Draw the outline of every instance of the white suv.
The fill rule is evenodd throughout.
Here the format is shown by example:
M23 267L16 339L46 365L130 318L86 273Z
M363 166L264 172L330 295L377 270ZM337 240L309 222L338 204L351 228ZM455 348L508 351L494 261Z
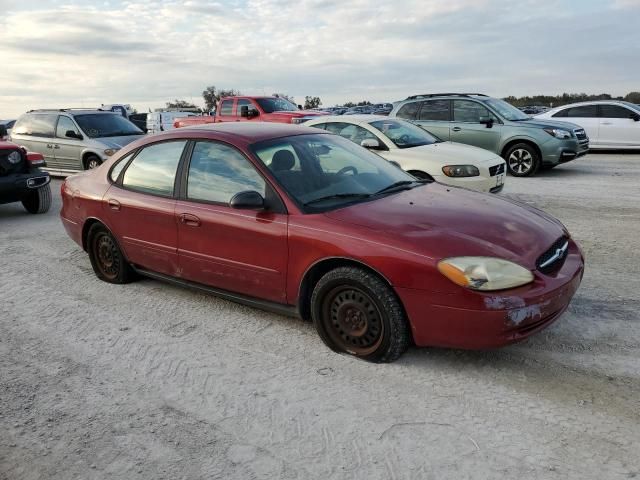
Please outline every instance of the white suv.
M536 116L537 119L544 119L565 120L579 125L586 131L590 141L589 149L640 149L640 106L625 101L603 100L570 104L558 107Z

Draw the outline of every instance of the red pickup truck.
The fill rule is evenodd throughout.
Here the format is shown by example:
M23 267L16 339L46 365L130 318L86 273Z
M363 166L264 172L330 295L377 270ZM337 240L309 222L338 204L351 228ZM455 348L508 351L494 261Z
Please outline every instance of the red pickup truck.
M174 123L174 127L178 128L188 126L222 122L254 121L284 123L301 123L321 115L329 115L323 112L301 110L294 104L285 98L272 96L236 96L234 97L223 97L220 101L215 115L207 116L197 116L177 118Z

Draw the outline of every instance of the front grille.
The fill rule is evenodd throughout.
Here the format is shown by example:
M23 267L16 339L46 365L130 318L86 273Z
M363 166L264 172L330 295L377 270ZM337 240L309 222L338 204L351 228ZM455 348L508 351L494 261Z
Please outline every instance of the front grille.
M505 173L505 163L500 163L502 164L495 165L489 168L490 176L494 176L500 174Z
M584 140L588 138L584 129L575 129L574 132L575 135L578 140Z
M10 174L19 173L23 173L25 166L25 161L23 153L19 150L12 150L0 149L0 175L5 176ZM16 164L10 162L8 158L10 153L17 151L21 156L21 161Z
M568 254L568 238L564 236L554 242L552 246L541 255L536 262L536 266L541 273L548 274L553 273L561 268Z

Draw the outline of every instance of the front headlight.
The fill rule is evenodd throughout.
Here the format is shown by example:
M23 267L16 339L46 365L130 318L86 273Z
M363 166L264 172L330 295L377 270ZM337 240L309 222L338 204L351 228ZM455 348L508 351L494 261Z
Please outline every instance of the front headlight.
M294 124L300 124L305 122L309 120L309 118L301 117L295 117L291 119L291 123Z
M478 168L472 165L450 165L442 167L443 172L446 176L453 177L468 177L479 176L479 172Z
M22 159L20 152L16 151L14 151L9 154L7 158L10 163L15 164L19 164Z
M569 131L561 129L551 128L545 128L544 131L554 137L560 139L567 139L571 138L571 134Z
M108 156L111 156L116 153L119 149L115 149L112 148L104 150L104 154Z
M524 285L534 280L533 273L521 266L509 261L492 257L457 257L442 260L438 264L438 269L442 274L455 283L461 286L476 290L488 291L512 288Z

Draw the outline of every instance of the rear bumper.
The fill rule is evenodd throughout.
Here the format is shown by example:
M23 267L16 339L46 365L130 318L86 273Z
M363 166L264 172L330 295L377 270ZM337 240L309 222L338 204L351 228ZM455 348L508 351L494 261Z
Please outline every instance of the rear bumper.
M537 274L533 283L517 289L483 293L462 289L460 295L449 295L419 290L396 288L410 320L415 343L420 346L435 346L468 349L483 349L499 347L523 340L552 324L566 310L582 279L584 268L584 262L580 250L575 243L571 242L569 254L562 268L553 277Z
M24 199L34 191L50 183L50 177L48 173L37 170L28 173L18 174L13 174L5 176L0 176L0 203L8 203L20 201Z

